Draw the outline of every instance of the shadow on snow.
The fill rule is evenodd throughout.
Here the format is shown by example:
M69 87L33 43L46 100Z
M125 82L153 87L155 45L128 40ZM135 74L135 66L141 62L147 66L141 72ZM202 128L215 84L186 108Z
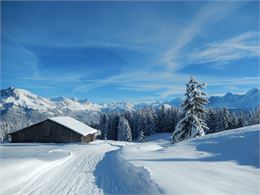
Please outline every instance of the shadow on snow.
M245 132L238 135L227 136L223 135L219 137L210 137L206 139L205 138L201 139L193 140L198 151L201 151L210 153L214 156L193 159L187 158L176 158L154 159L131 159L131 160L167 162L168 161L174 161L178 162L185 161L195 161L206 162L229 161L236 161L240 165L245 165L254 167L259 168L259 163L258 159L259 151L259 131L253 131L249 132Z
M103 190L104 194L162 194L163 192L158 186L158 185L151 180L149 172L145 168L141 167L136 167L132 164L122 159L118 155L118 150L112 151L105 154L104 158L98 163L94 172L94 175L96 179L96 185Z

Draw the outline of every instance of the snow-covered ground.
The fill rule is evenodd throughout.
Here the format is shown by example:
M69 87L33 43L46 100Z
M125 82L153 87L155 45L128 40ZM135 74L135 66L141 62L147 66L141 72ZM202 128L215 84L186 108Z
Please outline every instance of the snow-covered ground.
M128 161L138 167L144 167L150 172L151 178L166 194L255 194L260 194L260 187L258 187L260 183L259 154L260 125L244 128L213 134L199 138L189 140L175 145L169 144L169 140L165 139L170 137L165 134L160 136L156 135L150 138L150 142L131 146L125 147L119 152L120 156Z
M149 141L145 143L134 143L110 141L95 141L89 144L0 144L0 183L1 189L0 194L122 194L245 194L260 194L260 189L258 185L260 181L259 156L259 141L260 125L248 127L210 135L190 140L174 145L169 143L169 134L159 134L149 137Z
M95 179L92 173L95 169L96 164L100 161L104 153L113 149L110 145L99 143L98 141L87 145L79 144L5 144L1 145L0 176L0 183L1 189L0 194L7 194L5 195L14 194L42 194L46 195L61 194L102 194L102 192L95 184Z

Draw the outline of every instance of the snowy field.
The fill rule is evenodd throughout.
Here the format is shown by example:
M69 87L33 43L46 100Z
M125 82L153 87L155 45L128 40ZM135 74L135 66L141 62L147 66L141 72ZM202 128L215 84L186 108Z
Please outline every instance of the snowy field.
M149 141L145 143L136 143L109 141L95 141L89 144L0 144L0 178L1 194L7 195L12 194L85 194L198 194L260 194L260 189L258 185L260 181L259 156L259 141L260 125L253 126L214 134L190 140L174 145L169 143L170 134L159 134L149 137Z

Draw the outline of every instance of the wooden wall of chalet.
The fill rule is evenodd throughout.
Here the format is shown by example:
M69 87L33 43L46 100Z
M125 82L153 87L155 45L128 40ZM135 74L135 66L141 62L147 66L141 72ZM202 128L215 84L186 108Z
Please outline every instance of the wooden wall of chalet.
M75 142L79 142L83 141L88 143L88 142L93 140L91 136L93 135L84 136L84 140L83 138L82 140L83 136L65 127L50 120L45 120L45 121L35 124L13 133L11 135L12 142L17 142L15 143L24 142L30 142L51 143L62 143Z
M88 143L95 140L95 138L94 134L88 134L90 135L83 136L81 137L81 141L85 143Z

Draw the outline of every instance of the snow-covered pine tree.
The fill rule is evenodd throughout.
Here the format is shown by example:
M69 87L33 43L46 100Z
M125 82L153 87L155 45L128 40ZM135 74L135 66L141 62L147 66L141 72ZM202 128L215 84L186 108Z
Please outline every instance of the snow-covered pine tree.
M104 139L105 137L105 129L107 118L105 114L101 114L99 122L98 128L101 132L101 138Z
M144 131L145 127L145 119L144 112L142 110L138 110L140 111L137 111L136 124L136 132L138 135L139 137L139 133L142 131Z
M146 141L145 136L143 131L140 131L138 139L138 142L145 142Z
M176 108L170 107L172 108L168 108L165 113L165 119L164 130L165 132L169 132L172 133L176 126L178 121L179 115L179 110Z
M130 127L128 121L123 117L119 117L118 127L117 138L118 141L132 141L132 135Z
M127 120L132 131L132 139L133 137L133 133L134 135L133 130L133 129L135 125L134 122L135 124L134 116L134 112L132 111L127 111L123 113L122 112L122 116Z
M230 113L226 107L223 108L223 109L219 111L218 116L218 121L217 128L216 126L217 131L222 131L232 129L233 125L231 118L231 117Z
M224 107L223 112L223 116L224 130L226 130L231 129L232 123L230 117L230 113L226 107Z
M259 105L250 113L250 117L249 124L251 125L260 124L260 105Z
M157 117L155 121L156 121L156 125L157 127L156 131L159 132L164 132L166 121L166 108L164 104L163 104L157 112Z
M244 112L240 111L240 114L237 120L237 121L236 127L238 128L243 127L248 125L247 117L246 116Z
M211 109L209 109L207 115L206 119L206 123L208 127L208 131L207 129L205 133L208 134L216 132L217 122L217 112L215 110Z
M139 134L138 130L139 130L138 126L139 118L139 110L134 112L133 111L132 120L132 126L130 126L130 127L132 131L132 137L133 139L138 138Z
M143 121L144 129L141 129L141 131L143 131L145 135L150 135L155 133L155 124L153 112L149 109L144 109L142 110L143 114Z
M116 140L117 138L118 122L119 118L119 114L115 112L114 112L112 113L111 113L106 122L105 129L105 136L108 138L106 139Z
M180 141L198 136L202 136L206 133L204 131L208 128L206 124L202 118L202 115L207 112L205 108L204 107L208 102L206 95L201 89L205 88L206 84L201 84L192 77L191 77L189 81L186 85L186 91L185 95L186 97L183 104L182 105L182 109L184 117L182 118L176 126L174 133L173 131L172 139L172 143L180 142Z

